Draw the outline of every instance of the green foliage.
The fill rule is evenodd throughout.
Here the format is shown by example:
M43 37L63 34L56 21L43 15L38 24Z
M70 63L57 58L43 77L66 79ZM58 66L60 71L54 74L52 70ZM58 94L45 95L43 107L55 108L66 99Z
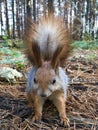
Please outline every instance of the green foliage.
M13 40L13 45L17 48L23 48L24 46L23 40L18 39L14 39L16 40Z
M95 54L91 53L87 56L87 58L89 61L93 61L96 57Z
M1 53L0 58L0 64L11 64L15 65L20 68L24 67L24 64L26 60L25 56L18 50L16 49L12 49L8 47L3 47L1 48L0 49L0 55Z
M20 48L24 46L23 41L24 40L16 39L9 39L7 33L5 31L5 35L3 37L3 43L2 41L1 46L6 47L15 47Z
M77 48L76 49L78 48L85 49L98 49L98 40L94 41L94 40L89 42L84 40L85 41L76 41L73 43L72 44L73 48Z
M3 40L4 40L2 44L4 46L8 46L12 47L13 43L11 39L9 39L7 33L5 33L4 37L3 35Z
M25 56L21 53L22 52L15 48L19 48L23 47L23 41L18 39L13 40L15 39L9 39L7 34L5 32L5 35L3 37L3 41L0 45L0 64L12 64L16 66L16 67L21 69L24 68L24 63L26 60Z
M72 45L74 48L78 48L87 49L88 47L88 45L86 41L74 41L76 42L72 43Z
M83 34L83 39L89 43L93 41L94 39L92 35L86 32L86 33Z
M22 69L25 67L24 63L18 62L17 61L16 66L17 68Z

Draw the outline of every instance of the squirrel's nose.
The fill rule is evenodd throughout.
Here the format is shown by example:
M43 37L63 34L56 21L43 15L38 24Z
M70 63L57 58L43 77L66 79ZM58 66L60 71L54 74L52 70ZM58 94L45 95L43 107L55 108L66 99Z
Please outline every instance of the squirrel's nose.
M48 95L44 94L39 95L42 97L46 97Z

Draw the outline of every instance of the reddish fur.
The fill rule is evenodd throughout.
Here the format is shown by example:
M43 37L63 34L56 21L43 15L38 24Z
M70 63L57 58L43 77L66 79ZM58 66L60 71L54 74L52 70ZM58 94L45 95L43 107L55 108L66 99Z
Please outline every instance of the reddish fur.
M47 49L45 54L41 54L40 58L39 60L41 61L43 58L43 61L48 60L52 61L52 64L53 68L59 59L59 65L62 66L64 65L64 62L67 58L68 57L71 50L70 41L70 35L68 31L68 29L63 22L62 18L60 17L55 17L51 15L48 17L43 17L39 20L39 24L40 23L45 26L48 23L52 26L56 28L58 29L56 30L58 30L56 35L57 35L56 39L59 43L58 48L62 48L58 50L61 50L59 51L57 50L58 53L53 52L55 53L54 54L52 57L51 53L47 52L49 51ZM41 66L41 62L36 62L38 59L37 60L38 55L36 55L40 53L40 52L35 55L33 50L32 49L33 46L35 51L36 51L36 48L32 45L36 43L35 42L34 38L37 32L38 33L39 33L37 29L38 27L38 23L35 23L30 19L28 20L27 21L24 37L24 40L26 44L27 50L27 54L29 59L32 63L32 64L37 66ZM49 44L49 36L48 38L47 45Z
M66 115L66 108L64 96L62 91L60 90L58 90L54 92L53 93L50 97L47 98L51 100L52 100L58 111L61 119L61 123L65 125L69 125L69 121ZM37 94L32 91L33 92L29 92L28 95L28 99L31 107L32 105L33 107L35 112L35 116L33 116L32 121L36 121L41 120L43 105L44 105L44 101L43 101L42 97L38 96Z
M42 66L43 67L38 68L36 75L38 83L40 84L42 90L44 90L49 83L50 81L50 84L53 78L53 76L50 72L51 67L50 69L51 65L50 67L50 62L44 62Z
M38 68L36 73L35 77L40 85L42 90L44 90L53 79L54 76L50 73L51 68L52 69L56 69L59 66L63 66L66 59L68 57L71 50L70 41L70 36L68 30L68 28L64 26L63 20L59 17L55 17L51 15L48 17L42 17L39 21L40 24L41 22L41 25L47 26L47 22L48 23L51 25L51 29L55 27L56 29L56 37L55 41L59 42L58 43L58 45L52 55L48 49L48 45L51 44L50 37L48 37L46 45L47 45L47 49L43 52L45 53L41 53L40 48L38 45L37 41L34 40L35 36L40 32L36 32L38 31L38 24L33 22L31 21L33 20L28 20L26 25L27 25L26 29L25 30L24 40L26 44L27 50L27 54L29 59L32 63L34 65ZM67 124L68 126L68 121L66 115L65 106L66 108L64 96L64 92L61 90L55 90L48 98L51 100L53 100L53 102L57 108L60 115L61 121L65 125ZM41 119L42 111L43 106L44 102L43 98L36 93L32 90L33 91L29 91L27 95L30 102L31 106L34 106L35 114L35 115L32 120L34 121L39 120Z

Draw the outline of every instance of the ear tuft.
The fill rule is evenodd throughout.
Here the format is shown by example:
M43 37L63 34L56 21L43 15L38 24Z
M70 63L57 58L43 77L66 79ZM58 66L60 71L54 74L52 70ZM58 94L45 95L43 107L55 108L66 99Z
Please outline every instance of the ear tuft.
M34 42L33 40L32 49L34 56L34 61L36 66L39 67L42 65L41 55L40 50L40 48L37 42L35 41Z
M55 52L52 58L51 63L52 68L54 68L54 69L58 66L59 62L59 56L62 49L61 45L60 47L59 45Z

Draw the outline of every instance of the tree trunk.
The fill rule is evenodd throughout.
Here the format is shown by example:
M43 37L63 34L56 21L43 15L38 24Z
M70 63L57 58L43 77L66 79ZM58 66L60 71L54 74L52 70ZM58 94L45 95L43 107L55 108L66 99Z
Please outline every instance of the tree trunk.
M20 22L19 9L19 0L16 0L16 19L17 31L17 37L20 38Z
M2 32L3 32L2 28L3 24L2 13L1 6L1 2L0 4L0 18L1 30L1 37L3 35Z
M35 22L36 20L36 0L33 0L33 16Z
M49 15L54 13L53 0L48 0L48 15Z
M13 39L15 39L15 18L14 15L15 17L14 9L15 11L14 4L14 0L12 0L12 12L13 24Z
M5 0L5 8L6 14L5 12L6 16L6 29L8 37L10 37L9 24L8 11L7 4L7 0Z
M68 26L69 26L68 23L68 10L69 4L66 2L64 6L64 19L67 25Z
M26 1L27 9L27 15L31 17L31 5L30 0L28 0Z
M58 0L59 5L58 6L60 13L59 13L61 16L61 4L60 0Z
M92 1L91 2L91 10L90 15L91 13L91 20L90 18L91 22L91 31L92 29L91 34L94 39L94 31L95 19L95 9L94 11L95 7L95 0L94 0Z
M87 0L87 4L86 11L86 25L88 25L88 31L90 27L89 26L89 0ZM89 30L89 32L90 32L90 31Z
M46 14L47 7L46 6L46 1L43 1L43 13L46 17L47 12Z

